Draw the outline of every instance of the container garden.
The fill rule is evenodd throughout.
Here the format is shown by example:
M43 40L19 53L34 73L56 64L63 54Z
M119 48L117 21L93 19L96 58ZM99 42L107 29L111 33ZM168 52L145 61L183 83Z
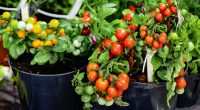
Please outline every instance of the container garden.
M186 89L185 87L185 92L183 94L179 95L178 94L177 103L177 107L181 108L182 107L189 107L195 104L197 101L199 97L200 87L200 79L199 75L186 75L185 77L187 84Z
M16 85L17 85L20 97L21 105L22 110L47 110L45 109L52 110L57 110L55 109L64 110L72 109L75 110L79 110L81 109L81 105L79 101L81 99L75 93L73 88L72 87L71 81L73 78L74 73L75 73L83 68L85 64L83 58L74 58L73 61L79 61L78 65L73 62L69 61L64 64L60 63L54 64L56 65L34 66L25 66L29 64L25 64L30 61L27 57L22 57L20 58L16 61L11 59L10 64L17 79L16 81ZM36 73L36 71L40 72L41 73Z
M108 27L112 31L111 34L106 35L102 35L100 43L89 58L89 63L86 70L82 73L78 72L74 79L76 83L75 86L76 93L80 95L83 103L83 109L97 109L106 106L104 109L114 109L112 110L123 109L131 110L138 109L153 109L168 109L174 110L176 105L177 94L183 94L186 85L186 81L183 76L183 74L179 74L181 70L185 68L186 64L185 58L187 61L191 60L189 57L192 50L188 44L192 44L192 43L188 36L182 33L187 33L181 23L185 25L190 22L179 17L178 7L172 2L168 3L166 0L166 3L154 2L153 5L149 2L141 3L134 1L128 3L132 5L126 8L122 12L122 18L117 18L110 23ZM79 79L79 76L87 76L87 80ZM135 79L135 76L142 75L141 79ZM97 14L99 10L92 9L87 11L95 11ZM155 11L158 7L160 11L159 13ZM117 107L112 108L115 103ZM96 107L97 102L100 106ZM169 8L172 8L176 10L170 10ZM107 9L108 10L116 11L117 10ZM111 16L115 17L113 12ZM131 80L135 81L132 84ZM179 21L178 26L176 22Z
M4 29L2 34L4 42L3 43L4 47L9 50L10 60L10 65L14 73L14 79L18 88L22 105L22 110L44 110L48 109L53 110L59 109L60 110L68 110L66 109L80 110L80 98L75 94L71 81L75 72L82 69L85 65L87 61L87 53L91 50L90 32L90 28L87 32L82 32L84 27L85 23L82 23L82 18L78 17L75 19L68 20L64 19L52 19L50 22L38 21L33 17L29 17L26 21L21 21L16 19L12 19L7 26L7 29ZM87 26L91 25L87 22Z

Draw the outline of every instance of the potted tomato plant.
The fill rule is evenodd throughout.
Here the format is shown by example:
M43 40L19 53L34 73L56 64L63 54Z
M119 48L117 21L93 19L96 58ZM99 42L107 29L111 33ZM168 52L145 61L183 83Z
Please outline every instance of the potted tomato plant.
M83 68L87 61L88 60L84 60L91 47L91 41L93 42L90 35L91 30L90 28L91 22L84 22L82 17L77 17L71 20L62 19L62 20L53 19L49 22L39 21L34 17L30 17L25 21L18 20L16 19L12 19L6 29L2 30L2 36L4 41L3 46L9 50L10 58L9 62L13 70L15 76L15 80L18 87L19 92L22 105L22 109L26 110L28 109L33 110L37 109L38 110L50 109L53 110L57 109L61 110L72 109L80 109L79 98L74 92L71 83L72 78L74 73L79 69ZM91 17L87 16L89 19Z
M181 24L183 25L181 31L183 33L188 33L184 35L189 38L189 42L187 44L189 48L188 47L188 51L190 51L191 55L190 53L188 65L189 67L186 75L185 76L186 80L188 84L186 87L186 90L184 94L178 96L177 106L180 107L186 107L191 106L196 103L196 102L198 99L200 87L199 84L199 71L198 67L199 59L199 54L198 50L199 44L198 45L199 38L197 37L199 33L199 20L198 16L194 15L193 15L187 11L186 10L182 10L182 11L185 21L185 22ZM190 21L192 20L193 22ZM186 101L183 101L184 100Z
M84 73L80 73L75 76L74 82L76 93L81 95L82 102L84 102L83 108L87 109L93 106L93 109L97 109L96 104L107 106L110 106L114 104L122 106L128 106L126 107L116 107L114 106L105 108L117 110L120 109L127 109L146 110L147 108L141 104L147 103L149 109L155 110L156 109L175 109L176 105L176 94L182 94L186 86L186 82L182 74L178 73L185 68L185 58L190 62L189 54L190 56L189 46L187 45L189 41L188 36L184 36L181 30L181 23L185 22L178 13L178 8L173 1L161 1L163 2L151 1L133 1L131 6L123 11L123 18L115 20L110 23L112 27L112 35L104 37L97 48L89 59L89 63L87 67L87 72L88 82L84 81L83 80ZM123 87L128 87L125 83L129 82L129 89L125 91L127 89L122 89L124 91L123 98L114 95L110 93L118 94L121 89L119 85L123 85ZM125 65L129 63L129 67ZM160 9L156 11L157 7ZM126 71L127 67L130 69ZM163 103L164 100L167 103Z

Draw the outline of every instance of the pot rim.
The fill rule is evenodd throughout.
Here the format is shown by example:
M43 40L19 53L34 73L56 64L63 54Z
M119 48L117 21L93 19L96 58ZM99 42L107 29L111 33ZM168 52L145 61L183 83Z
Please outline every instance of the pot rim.
M41 77L56 77L63 76L77 72L80 70L84 69L86 66L84 66L76 70L65 73L55 74L41 74L31 73L24 71L23 71L13 66L12 65L10 59L9 57L8 64L10 67L10 68L20 72L21 73L32 76Z

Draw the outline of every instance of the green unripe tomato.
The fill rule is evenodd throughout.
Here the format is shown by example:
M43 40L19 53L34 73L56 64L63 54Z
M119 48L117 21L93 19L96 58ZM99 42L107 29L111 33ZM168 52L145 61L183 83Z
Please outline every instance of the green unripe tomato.
M93 86L87 86L85 89L85 93L89 95L92 95L94 92Z
M81 101L85 103L90 102L91 98L91 96L89 95L82 95L81 97Z

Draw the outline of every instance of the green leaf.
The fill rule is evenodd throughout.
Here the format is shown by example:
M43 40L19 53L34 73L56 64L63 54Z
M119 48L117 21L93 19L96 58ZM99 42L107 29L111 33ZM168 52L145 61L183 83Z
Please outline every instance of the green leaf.
M35 55L33 60L40 65L42 65L48 62L51 58L51 56L50 52L45 50L42 50L40 51Z
M109 59L109 51L108 50L100 54L99 59L98 57L98 62L101 63L107 62Z
M123 15L126 15L128 13L134 14L133 13L130 9L124 9L122 12Z
M9 48L9 52L10 56L14 59L16 59L20 56L18 56L16 47L18 47L14 44L10 46L12 47Z
M55 64L58 60L58 54L56 53L54 53L49 60L50 65L51 64Z
M164 59L167 58L167 57L169 53L169 48L167 46L163 46L165 47L158 49L158 56Z
M111 15L117 11L115 8L104 8L100 10L100 17L103 19Z
M158 69L159 69L162 64L162 60L158 58L154 55L154 56L151 61L151 64L152 62L154 72Z
M18 56L22 55L25 51L26 49L26 45L24 44L20 45L19 43L16 48L16 51Z
M165 81L172 81L172 77L171 79L172 75L172 71L174 70L170 69L166 69L168 70L162 70L157 72L159 78Z
M82 81L84 77L85 73L83 72L79 74L78 73L77 79L80 81Z
M99 51L98 48L97 48L88 59L90 62L97 62L99 60L97 59Z

